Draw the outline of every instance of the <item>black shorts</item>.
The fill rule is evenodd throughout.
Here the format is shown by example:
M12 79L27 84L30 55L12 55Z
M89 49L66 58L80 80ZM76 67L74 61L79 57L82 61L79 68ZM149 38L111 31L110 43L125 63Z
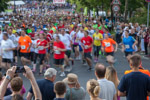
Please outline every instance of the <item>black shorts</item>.
M69 59L71 55L71 50L68 50L64 53L66 54Z
M57 65L63 65L64 63L64 59L54 59L54 64Z
M11 63L13 61L10 59L2 58L2 62L5 63Z
M75 49L74 48L78 46L79 45L73 45L73 53L74 51L75 53Z
M15 58L18 54L18 51L17 50L13 50L13 51Z
M88 58L92 59L91 52L86 52L88 53L84 53L84 58Z
M39 56L40 61L40 65L42 65L45 57L45 54L38 54Z
M105 53L106 56L114 56L114 52L108 52L110 53Z
M30 60L33 61L34 61L34 52L30 52Z
M125 50L125 54L126 58L128 55L132 55L134 53L132 52L126 52Z
M21 53L20 51L20 57L23 57L27 59L30 59L30 53Z

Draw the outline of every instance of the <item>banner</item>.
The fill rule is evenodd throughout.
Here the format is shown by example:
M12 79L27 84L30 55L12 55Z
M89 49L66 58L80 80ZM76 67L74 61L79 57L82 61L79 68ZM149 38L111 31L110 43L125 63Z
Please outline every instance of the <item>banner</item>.
M53 4L65 4L65 1L67 0L53 0Z

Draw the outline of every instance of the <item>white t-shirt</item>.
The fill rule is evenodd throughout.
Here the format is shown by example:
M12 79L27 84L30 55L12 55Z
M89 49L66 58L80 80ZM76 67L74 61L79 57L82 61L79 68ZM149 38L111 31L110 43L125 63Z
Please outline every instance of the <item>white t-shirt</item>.
M8 33L8 36L11 41L12 40L13 43L15 43L16 37L14 34L9 35Z
M37 44L37 42L39 39L35 40L32 41L32 45L35 49L34 50L35 53L38 53L38 48L36 48Z
M83 34L80 30L77 34L77 36L79 39L80 40L84 37L84 32ZM81 45L81 40L80 42L79 40L79 45Z
M54 40L56 40L56 36L59 35L57 36L61 37L61 34L54 34L53 35Z
M16 37L14 43L15 47L18 47L18 42L20 37L18 37L20 36Z
M71 39L71 38L69 34L63 34L65 35L60 35L60 39L64 44L67 50L71 50L71 45L70 47L71 41L70 43Z
M8 39L6 40L2 40L1 45L2 58L9 59L13 59L13 50L11 51L5 51L5 49L8 49L15 48L15 46L13 42L11 41L13 40Z

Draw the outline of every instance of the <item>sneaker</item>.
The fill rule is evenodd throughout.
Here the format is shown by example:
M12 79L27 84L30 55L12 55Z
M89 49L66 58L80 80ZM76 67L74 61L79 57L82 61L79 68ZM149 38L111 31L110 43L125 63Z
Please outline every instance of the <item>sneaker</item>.
M93 69L91 68L86 69L89 71L90 71Z
M72 70L72 66L68 66L68 68L64 71L70 72Z
M65 76L65 73L63 72L61 72L60 76L63 77Z

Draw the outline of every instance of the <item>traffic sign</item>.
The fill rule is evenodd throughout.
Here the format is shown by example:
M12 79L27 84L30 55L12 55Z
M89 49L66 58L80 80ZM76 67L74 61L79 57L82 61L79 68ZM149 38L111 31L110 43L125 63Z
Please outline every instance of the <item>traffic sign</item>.
M111 4L112 5L121 5L121 4L120 0L113 0Z
M114 12L118 12L120 9L119 5L113 5L112 9Z
M150 2L150 0L145 0L146 2Z

